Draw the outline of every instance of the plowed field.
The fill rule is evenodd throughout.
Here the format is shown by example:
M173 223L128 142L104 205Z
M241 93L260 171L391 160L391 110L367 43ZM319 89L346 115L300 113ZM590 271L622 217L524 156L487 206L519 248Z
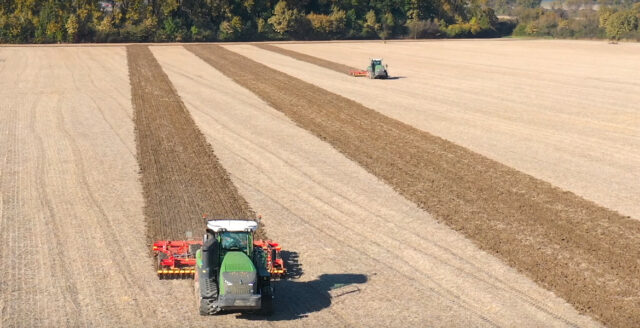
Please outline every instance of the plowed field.
M296 286L316 285L320 287L310 299L323 299L319 291L330 290L333 297L309 314L300 324L333 326L347 324L358 326L398 326L399 315L403 325L432 326L503 326L508 325L589 326L595 324L580 316L567 304L536 286L533 282L477 248L459 234L440 224L365 170L324 142L293 122L250 92L180 47L153 47L153 52L169 76L194 118L218 153L221 161L256 211L265 215L269 235L279 240L286 240L288 248L298 252L304 275L291 282ZM291 294L280 292L284 299L280 305L285 309L293 307L293 313L300 313L302 294L298 289ZM366 284L327 290L329 281L340 287L343 274L366 276ZM228 64L221 55L216 55L221 64Z
M640 44L628 43L613 46L600 42L568 41L477 40L471 41L424 42L277 44L277 48L288 51L285 56L248 45L234 46L230 49L268 66L358 102L385 115L434 134L514 168L636 219L640 220L639 184L640 176L640 115L636 104L640 103L640 63L637 59ZM341 68L336 72L306 62L309 56L343 65L364 69L370 57L382 57L395 81L370 81L365 78L350 78Z
M136 130L137 152L145 200L145 213L150 241L184 239L185 233L189 231L195 236L203 236L206 220L205 215L211 218L227 219L232 218L246 219L255 217L245 200L238 194L227 173L219 163L212 149L198 129L163 71L146 46L128 46L127 50L132 92L132 99L135 112L134 119Z
M160 321L175 325L179 322L166 308L156 306L166 301L165 294L179 293L172 284L161 286L153 272L145 237L142 189L138 182L138 172L125 49L88 47L64 48L26 48L0 48L0 100L0 258L3 264L0 270L0 325L4 327L94 327L151 326ZM176 309L190 309L179 304Z
M593 42L505 41L426 42L205 45L0 47L0 245L0 327L117 327L172 326L200 327L481 326L556 327L635 326L640 320L640 225L637 201L640 154L638 98L640 83L634 45L610 46ZM266 234L283 244L291 278L276 283L276 312L271 318L234 313L211 317L198 316L191 282L157 280L148 242L155 239L184 238L186 231L199 239L205 219L253 217L261 213ZM353 78L343 73L352 67L365 68L368 57L383 57L397 80L380 81Z
M483 248L500 257L584 311L610 324L624 326L640 320L639 301L633 297L640 288L640 278L637 274L640 255L640 223L604 208L437 137L382 115L355 102L241 56L220 46L185 46L242 86L246 87L301 126L327 141L337 149L442 221L459 231Z

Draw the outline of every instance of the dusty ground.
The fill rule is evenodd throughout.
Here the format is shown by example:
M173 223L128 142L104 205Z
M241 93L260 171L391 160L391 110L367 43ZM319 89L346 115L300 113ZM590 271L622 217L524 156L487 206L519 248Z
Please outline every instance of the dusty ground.
M266 104L260 99L181 47L152 47L153 51L196 121L243 194L257 212L263 214L269 236L285 243L287 249L297 252L304 272L301 278L286 283L287 290L279 290L278 325L331 326L351 325L358 326L560 326L571 325L590 326L596 323L578 315L570 306L493 257L483 252L461 236L433 219L355 163ZM230 65L224 58L216 56L221 65ZM287 322L296 316L304 317L300 322ZM272 82L275 87L283 87L276 77Z
M250 46L239 46L232 49L272 67L359 102L384 114L454 142L498 161L625 214L640 220L640 182L640 111L637 105L640 101L640 63L637 59L640 45L631 43L612 45L602 42L562 41L479 40L475 41L440 41L337 44L281 44L277 46L350 66L365 68L370 57L383 57L391 74L399 79L388 81L371 81L362 78L356 79Z
M527 274L539 283L557 293L576 306L608 324L622 326L638 320L638 297L634 291L640 288L637 259L640 255L640 222L632 220L493 161L439 138L382 115L357 103L272 69L216 45L186 47L282 112L302 127L319 136L440 220L460 231L479 245Z
M217 323L221 326L259 326L265 322L217 318L204 318L197 315L190 282L184 281L160 281L155 274L146 236L143 199L136 154L133 115L125 47L12 47L0 49L0 189L0 257L3 262L0 273L0 327L123 327L164 326L210 327Z
M578 314L574 308L435 220L370 173L329 145L331 133L319 139L181 47L159 47L152 49L187 107L181 107L172 87L156 75L148 75L157 86L141 87L133 99L153 119L147 120L134 116L125 47L55 47L0 47L0 241L5 245L0 251L0 327L98 326L265 326L453 326L598 325L592 319ZM261 58L261 62L311 81L337 93L343 92L381 112L447 138L583 195L635 217L631 180L637 179L637 133L638 113L628 106L637 96L602 98L606 94L621 95L618 90L637 91L638 77L625 71L636 64L627 45L620 46L621 57L605 66L609 73L596 76L585 52L593 51L606 59L613 55L581 43L572 51L534 42L508 48L515 56L551 54L566 64L570 79L558 79L552 72L565 66L527 68L541 62L532 57L530 65L500 57L504 66L477 60L499 55L483 42L444 43L440 52L423 43L388 46L374 43L342 44L342 54L330 44L299 46L320 48L315 53L335 61L379 47L405 63L397 70L413 67L405 53L417 47L415 61L433 71L432 79L405 77L380 87L374 81L358 80L250 46L233 46L229 49ZM155 275L145 236L165 233L178 235L198 221L202 208L156 226L145 227L143 187L174 185L173 190L146 189L161 195L152 202L161 217L186 207L181 193L212 193L207 176L220 177L230 189L227 178L208 171L226 168L242 196L223 197L213 207L243 198L264 218L269 236L285 244L292 271L300 278L277 283L277 314L270 319L232 314L210 318L197 317L189 282L159 281ZM626 274L637 269L637 253L628 236L634 230L620 231L618 240L602 245L613 229L607 225L594 228L602 234L580 256L609 254L616 277L596 275L612 294L625 287L624 297L599 307L617 307L618 321L606 321L620 325L637 319L627 306L638 300L634 280ZM138 166L134 122L137 118L155 143L140 154L151 169ZM479 104L488 88L479 81L487 73L500 87L515 85L514 89ZM555 106L549 99L565 104L557 119L548 111L532 112L529 102ZM566 298L571 299L595 291L588 278ZM553 87L564 83L577 95L562 99ZM596 184L609 174L612 187L606 198ZM585 236L579 225L566 241L570 247ZM522 96L527 89L544 95L517 102L510 93ZM213 149L207 146L184 110L189 110ZM569 261L579 259L557 244L555 251ZM290 96L305 90L299 84L280 90ZM545 151L556 170L541 169ZM518 105L501 112L494 107L509 100ZM472 100L461 99L459 85L470 89ZM391 104L388 89L398 95L398 104ZM202 153L209 162L199 165L195 153ZM455 57L461 50L475 54L467 58ZM595 177L578 185L578 175ZM588 156L587 151L599 145L603 149ZM574 63L565 57L575 57L575 51L583 52ZM362 130L350 125L340 133ZM587 216L607 210L594 211L582 209ZM463 71L471 76L467 79L456 78ZM143 177L156 170L147 184ZM283 99L293 107L297 99ZM344 64L363 67L355 60ZM246 204L232 207L247 211ZM152 56L143 65L154 65ZM213 161L216 153L223 167ZM569 274L566 283L576 285ZM163 157L161 165L150 163ZM246 70L232 63L231 69ZM502 234L497 240L514 237Z
M277 44L265 43L255 43L254 46L262 49L281 54L309 63L329 69L339 73L347 74L354 70L363 70L367 67L362 67L350 66L335 62L319 57L288 49Z
M0 272L0 323L3 327L82 327L145 326L161 320L168 322L174 320L161 305L164 292L152 271L144 236L143 201L138 178L125 48L26 48L0 48L0 192L0 257L3 262ZM169 284L166 292L176 292Z
M238 194L226 171L219 163L212 149L194 123L167 77L147 47L134 45L127 47L128 61L132 91L137 148L137 157L140 168L145 204L145 215L147 222L149 241L184 239L187 232L191 232L192 236L203 236L207 217L214 219L253 219L255 216L244 199ZM263 238L262 234L257 238Z

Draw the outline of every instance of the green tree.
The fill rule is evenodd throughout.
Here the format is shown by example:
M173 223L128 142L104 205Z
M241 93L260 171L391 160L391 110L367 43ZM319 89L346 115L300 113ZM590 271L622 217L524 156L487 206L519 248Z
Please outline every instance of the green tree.
M429 0L409 0L407 2L406 15L408 20L415 22L435 18L436 10L436 2Z
M316 34L323 37L328 35L331 31L331 20L328 15L312 13L306 16Z
M347 16L345 11L336 6L333 6L331 11L330 18L331 28L330 32L335 36L342 35L346 32L347 22Z
M609 39L617 41L625 34L631 32L638 30L638 18L633 12L629 11L621 11L613 14L608 17L605 24L606 34Z
M368 37L370 37L374 35L378 35L376 34L381 31L382 24L378 23L376 14L373 9L366 13L365 20L365 21L363 25L363 36Z
M231 40L238 39L244 30L245 26L242 20L239 16L235 16L229 21L225 20L220 24L219 31L219 38L222 40Z
M306 18L298 9L290 9L285 1L279 1L274 8L274 15L267 20L272 25L274 30L278 33L283 36L290 34L298 34L294 31L301 32L300 28L303 28L304 22Z
M389 12L387 12L383 17L382 24L382 28L378 33L379 37L384 40L385 40L391 37L395 26L396 25L394 16Z
M73 15L70 15L65 24L65 26L67 34L67 41L70 42L76 42L76 39L79 27L77 16L72 14Z

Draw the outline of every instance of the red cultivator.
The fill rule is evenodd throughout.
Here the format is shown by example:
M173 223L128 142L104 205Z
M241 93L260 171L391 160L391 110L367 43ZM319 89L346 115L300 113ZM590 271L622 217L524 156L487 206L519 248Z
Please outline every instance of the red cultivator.
M156 241L153 245L153 250L157 261L156 266L157 273L160 279L186 279L193 278L195 273L196 259L196 251L202 247L203 242L196 240L188 240L184 241ZM269 240L256 240L253 247L259 247L263 249L267 255L267 268L273 277L282 278L287 272L280 254L281 250L279 244Z
M349 73L349 75L356 77L361 77L368 76L369 72L366 70L350 70Z
M273 277L282 278L286 273L286 269L284 266L284 262L281 256L281 246L277 243L273 242L270 240L262 241L264 240L255 240L254 243L254 247L260 247L264 250L267 255L267 268Z
M193 278L195 272L196 256L196 252L202 245L202 241L189 240L191 241L158 241L153 244L153 248L157 261L156 267L158 276L162 279L178 279Z

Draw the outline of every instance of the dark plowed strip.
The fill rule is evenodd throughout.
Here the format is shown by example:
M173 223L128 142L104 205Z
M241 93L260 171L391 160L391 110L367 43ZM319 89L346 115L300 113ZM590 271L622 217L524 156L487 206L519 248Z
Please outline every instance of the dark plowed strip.
M127 46L127 54L132 92L132 100L135 113L134 118L136 130L137 156L141 171L148 236L150 240L165 239L185 239L185 231L192 231L195 239L204 231L205 221L202 217L205 212L211 218L255 218L246 201L240 195L204 137L197 127L171 83L154 56L146 46Z
M380 114L355 102L265 66L218 45L185 46L201 58L284 113L296 123L329 143L424 209L477 243L482 248L492 253L573 304L576 308L611 326L623 327L636 326L640 320L640 223L567 192L442 139Z
M267 50L278 53L303 61L317 65L340 73L349 74L349 71L354 70L361 70L364 68L356 68L326 60L316 57L283 48L269 44L263 44L259 43L254 46Z

